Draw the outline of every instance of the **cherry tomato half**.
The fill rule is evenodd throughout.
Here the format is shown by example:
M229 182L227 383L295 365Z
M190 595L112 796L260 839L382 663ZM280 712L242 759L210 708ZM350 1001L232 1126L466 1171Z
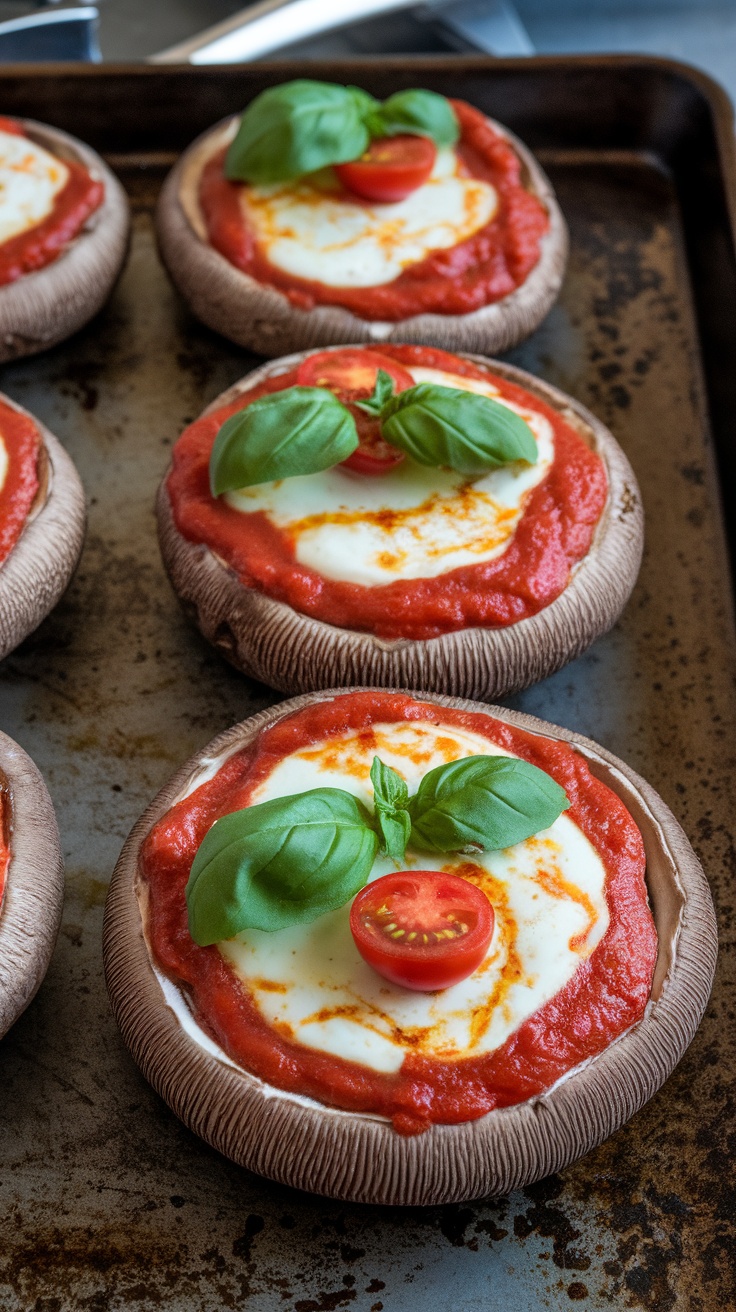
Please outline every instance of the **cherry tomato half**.
M436 146L429 137L403 134L374 140L359 159L335 166L335 171L343 186L361 198L373 202L394 203L404 199L424 183L431 174L436 156Z
M449 987L473 973L484 958L492 937L495 918L492 906L483 891L461 877L440 871L416 870L389 874L367 885L354 899L350 914L351 931L359 952L366 962L385 978L396 984L419 991L432 991Z
M355 472L372 475L388 472L404 459L403 453L381 438L379 421L355 406L354 402L369 397L374 389L379 368L388 373L393 381L395 391L400 392L415 385L411 374L398 363L377 353L355 349L319 352L306 358L298 368L297 383L302 386L321 386L329 389L345 404L349 406L356 422L360 445L342 464Z

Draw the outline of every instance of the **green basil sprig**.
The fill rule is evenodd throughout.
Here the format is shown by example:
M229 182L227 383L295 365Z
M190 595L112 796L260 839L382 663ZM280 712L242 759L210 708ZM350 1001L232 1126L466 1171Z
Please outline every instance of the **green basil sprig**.
M291 181L327 166L358 159L368 147L372 138L408 133L431 137L440 146L454 144L460 133L453 109L444 97L424 90L409 90L395 94L382 104L360 88L301 79L270 88L256 97L244 112L236 135L226 154L225 173L228 179L262 185Z
M190 935L202 947L227 939L246 929L273 931L312 920L347 903L367 883L379 846L399 866L409 844L420 851L451 852L507 848L550 826L569 805L565 791L543 771L525 761L509 757L475 756L439 767L426 774L413 798L400 775L375 756L373 763L374 809L373 817L350 793L328 787L272 800L226 815L214 823L197 851L186 888Z
M500 850L511 846L550 826L569 805L565 792L547 773L523 760L501 756L474 756L435 768L423 777L417 792L411 799L402 776L375 757L371 771L374 793L374 809L385 851L397 865L403 860L407 845L419 850L438 852L458 852L467 849Z
M378 840L365 810L352 795L340 789L324 788L260 803L222 817L211 827L197 851L186 888L190 934L202 946L231 938L245 928L273 931L313 919L348 902L366 883L378 849Z
M514 845L549 827L569 805L565 790L545 772L523 760L502 756L482 756L466 758L435 769L425 775L409 805L411 820L411 843L422 851L453 852L475 847L485 850L500 850Z
M388 371L378 368L374 390L371 396L355 403L361 409L372 416L380 419L384 411L394 398L394 382ZM415 388L410 388L406 391L413 391Z
M518 459L534 464L538 455L536 440L528 424L515 412L488 396L425 382L394 395L390 376L379 369L373 395L366 401L355 404L380 419L382 437L424 466L447 466L468 477L475 477Z
M376 756L373 762L370 775L374 790L374 812L386 854L399 866L404 857L411 830L411 820L408 810L409 795L407 783L397 772L383 762Z
M226 178L258 184L268 184L294 180L307 173L357 158L367 149L371 138L366 118L379 107L379 102L358 88L300 79L267 89L254 99L243 115L236 135L228 150L225 163Z
M356 424L348 408L327 388L294 386L254 401L224 423L217 434L210 458L210 485L213 496L260 483L319 472L345 460L359 445ZM519 415L489 397L432 384L419 384L394 396L392 379L380 369L372 396L356 405L379 419L382 437L425 466L449 467L471 479L517 459L533 463L537 458L537 444L531 429Z
M383 102L378 109L370 115L369 122L373 136L393 136L403 134L410 134L430 137L439 146L452 146L458 140L460 133L458 121L453 108L445 97L423 89L412 89L396 93Z
M219 430L210 457L210 485L213 496L254 485L294 476L319 472L343 461L356 449L359 443L355 421L349 410L333 394L324 388L295 386L257 399L226 421Z

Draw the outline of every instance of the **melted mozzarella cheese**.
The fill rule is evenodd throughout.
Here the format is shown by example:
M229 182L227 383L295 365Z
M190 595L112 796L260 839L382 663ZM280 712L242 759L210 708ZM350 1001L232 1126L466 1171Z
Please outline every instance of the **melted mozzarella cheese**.
M394 280L406 266L420 262L433 251L450 248L467 239L494 218L498 202L496 191L489 183L464 175L455 151L449 148L438 150L432 174L425 183L400 202L381 205L351 200L344 193L324 189L315 177L285 184L242 187L241 202L245 219L269 262L287 274L336 287L363 287L384 285Z
M64 163L27 137L0 131L0 243L37 225L52 211L55 199L68 180L68 170Z
M0 492L2 492L7 476L9 461L8 451L4 440L0 433Z
M416 382L429 382L491 396L526 419L538 443L538 459L533 465L519 460L471 481L452 470L424 467L408 458L385 475L375 476L356 474L339 466L315 474L264 484L226 494L227 503L241 512L263 511L293 541L296 561L325 577L370 586L402 579L434 577L452 569L493 559L509 547L531 491L544 479L554 458L554 436L551 424L542 413L506 402L492 383L414 366L409 371Z
M466 875L487 892L497 920L485 962L467 980L433 995L395 987L374 972L359 956L349 928L349 905L313 921L273 933L249 930L218 946L268 1022L306 1046L386 1072L398 1070L408 1052L449 1059L491 1052L505 1042L523 1021L559 992L601 939L608 925L604 866L594 847L571 819L563 814L549 829L509 849L466 857L407 852L406 867L442 869ZM375 754L403 775L414 792L423 774L438 765L470 755L505 754L476 733L427 722L403 722L331 739L296 752L278 763L253 796L254 803L316 787L339 787L372 805L369 771ZM370 878L374 879L395 869L389 859L378 857Z

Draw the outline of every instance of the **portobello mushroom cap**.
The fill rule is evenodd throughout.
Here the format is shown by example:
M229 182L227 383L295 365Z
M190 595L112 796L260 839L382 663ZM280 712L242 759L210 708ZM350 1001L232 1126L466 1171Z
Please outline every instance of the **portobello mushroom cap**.
M259 282L233 265L210 244L198 199L199 180L206 160L233 137L238 118L223 121L201 136L186 150L164 183L156 209L156 227L161 257L171 277L198 319L230 339L260 354L272 356L309 347L362 342L426 343L452 350L468 350L491 354L509 349L531 334L550 310L560 290L568 254L568 231L550 182L531 152L513 133L489 118L488 123L510 143L522 163L522 184L539 199L549 215L549 229L541 239L539 260L521 285L502 299L464 315L422 313L394 322L367 321L338 305L318 305L308 311L295 307L281 290Z
M0 392L0 401L32 420L40 434L39 467L39 490L18 539L0 567L0 660L4 657L38 626L54 607L70 582L82 550L86 524L86 510L84 489L72 460L56 438L37 418Z
M603 1141L632 1116L666 1080L693 1038L709 998L717 952L717 929L707 879L683 831L662 799L641 777L605 749L571 731L517 712L436 695L416 694L424 701L492 715L526 730L571 743L585 758L592 772L622 799L642 831L646 850L648 891L659 938L652 993L643 1018L594 1058L578 1066L544 1094L459 1125L434 1125L414 1137L403 1137L380 1115L348 1112L275 1088L232 1063L200 1030L202 1044L180 1022L165 996L145 936L145 898L138 872L139 851L152 826L194 785L204 769L247 745L263 728L311 703L339 695L344 689L299 697L260 713L222 734L173 775L134 827L116 865L107 900L104 925L104 960L107 985L115 1017L136 1064L178 1117L206 1142L242 1166L287 1185L349 1201L374 1204L433 1205L501 1195L561 1169Z
M231 568L206 545L189 542L176 528L165 476L156 498L159 539L164 563L175 591L205 637L236 667L256 679L287 693L344 685L404 686L487 699L505 696L550 675L579 654L616 622L636 582L643 548L643 512L639 488L629 462L610 431L576 400L515 366L466 354L465 358L522 387L560 413L605 463L609 485L608 499L587 555L573 568L568 585L556 599L534 615L503 627L468 627L425 640L403 639L385 640L365 632L341 628L310 617L245 585ZM233 400L241 391L267 377L291 369L310 353L305 352L264 365L213 400L204 414Z
M0 363L45 350L66 339L85 325L105 304L120 272L127 252L130 224L128 201L121 184L96 152L76 138L60 130L33 120L18 119L31 139L62 160L72 160L83 164L94 178L103 182L105 193L101 205L89 217L82 229L56 259L36 271L25 274L14 282L0 286Z
M4 733L0 733L0 784L7 792L10 813L9 838L11 853L0 910L0 1038L4 1035L33 998L45 975L57 937L63 905L64 875L58 828L52 803L41 773L20 746Z

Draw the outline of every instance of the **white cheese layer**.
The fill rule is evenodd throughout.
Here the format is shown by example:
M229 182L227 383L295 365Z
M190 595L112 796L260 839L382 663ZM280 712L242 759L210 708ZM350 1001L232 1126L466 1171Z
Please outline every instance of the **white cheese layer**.
M353 200L340 191L326 190L313 179L262 186L242 186L241 203L246 223L269 262L287 274L335 287L369 287L391 283L407 266L421 262L433 251L448 249L467 239L492 219L498 206L497 192L489 183L464 175L459 160L451 147L438 150L432 173L426 182L402 201L385 205Z
M9 464L9 458L6 444L0 432L0 493L4 487L7 475Z
M416 578L435 577L452 569L493 559L508 549L531 492L546 476L554 458L554 433L546 416L502 399L493 384L414 366L409 371L416 382L431 382L491 396L526 419L538 443L538 460L533 464L518 461L471 481L451 470L421 466L408 457L390 472L376 476L357 474L338 466L316 474L267 483L226 494L227 503L243 513L261 511L294 542L296 561L328 578L370 586Z
M446 869L470 878L487 892L496 916L493 939L484 962L472 976L449 989L431 995L395 987L373 971L358 954L349 927L349 905L311 922L273 933L247 931L217 947L242 980L265 1019L301 1044L387 1073L398 1070L408 1052L444 1058L479 1055L495 1050L528 1018L563 988L604 935L609 919L604 889L606 869L594 847L568 815L562 815L548 830L505 851L453 858L407 852L406 868ZM438 765L470 755L501 754L484 736L427 721L378 725L301 750L279 762L254 795L253 803L317 787L339 787L373 806L369 772L375 754L403 775L414 792L423 774ZM393 871L393 864L380 856L375 862L372 879Z
M27 137L0 131L0 244L37 225L51 213L57 195L68 181L68 170L64 163Z

